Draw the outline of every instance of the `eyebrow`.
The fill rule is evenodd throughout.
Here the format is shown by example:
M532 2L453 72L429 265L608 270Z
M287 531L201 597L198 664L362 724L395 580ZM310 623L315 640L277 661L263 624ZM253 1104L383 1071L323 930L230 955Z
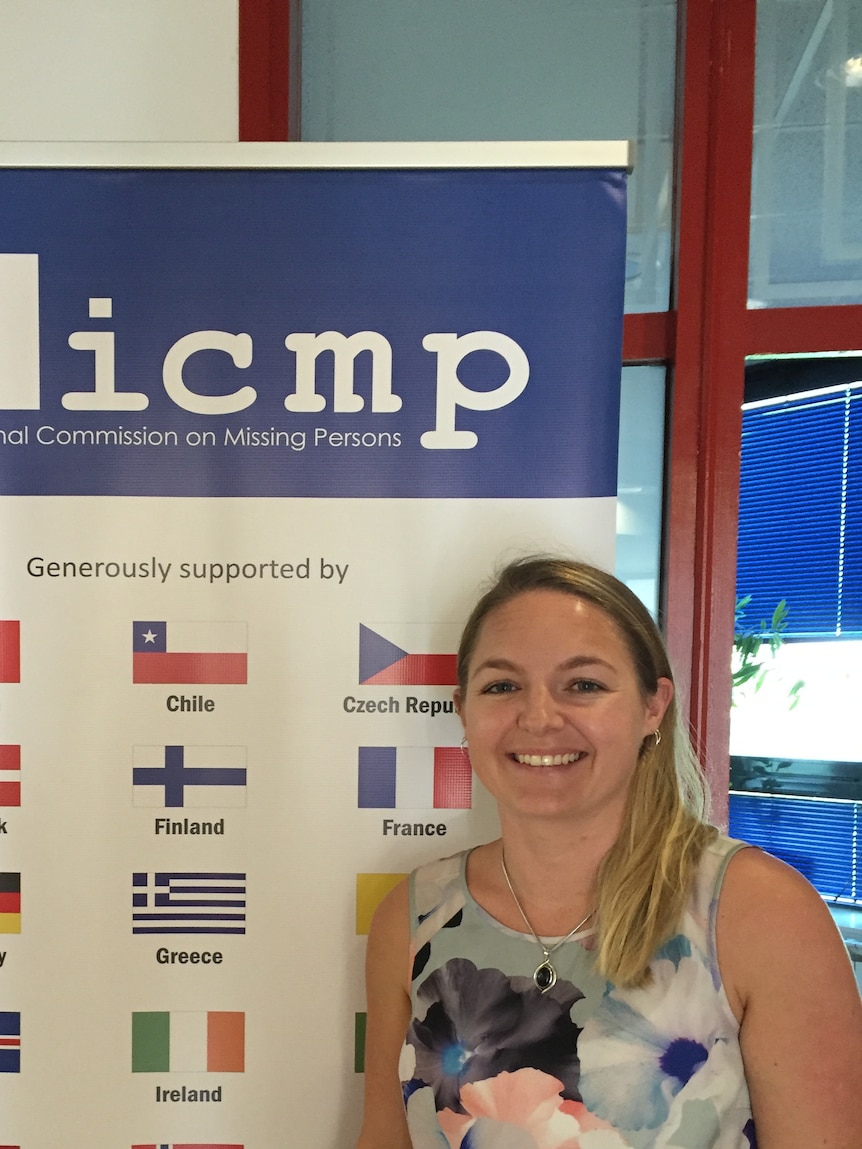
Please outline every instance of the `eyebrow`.
M590 655L577 655L564 661L555 669L560 670L570 670L579 669L588 666L600 666L616 673L617 667L598 656ZM508 659L491 657L485 660L472 671L470 676L483 670L502 670L517 671L521 669L520 665Z

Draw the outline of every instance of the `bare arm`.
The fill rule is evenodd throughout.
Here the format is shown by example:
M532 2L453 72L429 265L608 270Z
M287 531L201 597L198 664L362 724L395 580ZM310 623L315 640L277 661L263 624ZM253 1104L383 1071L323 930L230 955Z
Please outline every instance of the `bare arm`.
M365 1102L363 1123L356 1149L411 1149L398 1073L399 1056L409 1024L411 1011L408 984L409 928L408 907L408 889L406 880L395 888L380 904L374 916L369 934L366 963L367 1020L365 1062Z
M720 966L731 1003L741 1021L741 1046L751 1097L759 1149L858 1149L862 1144L862 1005L846 950L823 900L796 871L762 852L747 848L731 859L720 900L717 932Z

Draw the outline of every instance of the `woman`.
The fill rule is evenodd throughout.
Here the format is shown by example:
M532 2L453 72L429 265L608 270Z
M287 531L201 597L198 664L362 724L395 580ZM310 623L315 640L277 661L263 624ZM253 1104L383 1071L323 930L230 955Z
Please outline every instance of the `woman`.
M380 905L369 936L367 970L366 1108L358 1149L751 1149L859 1149L862 1144L862 1007L843 944L820 897L795 871L758 850L729 841L705 822L702 778L678 719L671 670L658 630L637 597L613 577L584 564L533 557L509 565L475 607L462 636L456 702L474 771L498 803L502 837L456 857L419 868Z

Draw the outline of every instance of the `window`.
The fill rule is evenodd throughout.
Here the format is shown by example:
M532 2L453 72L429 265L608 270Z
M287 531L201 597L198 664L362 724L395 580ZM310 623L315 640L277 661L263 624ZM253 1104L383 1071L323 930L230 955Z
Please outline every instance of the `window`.
M736 690L731 723L730 832L763 847L798 868L827 898L861 904L862 750L856 720L862 677L862 359L851 355L762 360L749 363L743 412L737 598L747 598L740 629L759 629L782 599L788 605L782 646L764 658L770 669L755 690L753 682Z
M854 382L746 404L743 410L742 451L737 596L751 596L752 612L769 610L782 598L790 604L785 638L862 637L862 382Z
M862 802L749 793L734 793L731 799L732 832L735 836L758 845L796 868L825 896L835 901L862 902Z
M304 7L302 45L302 139L307 140L635 139L638 159L629 182L626 281L626 311L642 313L667 308L670 296L672 180L677 14L676 0L610 0L598 7L592 0L548 0L502 5L496 0L437 0L327 0ZM616 572L656 614L659 606L666 367L652 364L625 366L622 377L617 554Z
M637 138L638 152L628 224L631 254L623 351L626 365L668 368L669 413L665 500L663 621L693 727L710 772L716 816L721 821L727 780L729 664L733 614L740 407L746 356L858 349L862 324L859 193L862 28L858 0L708 0L541 0L537 3L448 0L319 0L301 7L295 0L240 0L240 130L242 139L330 139L480 136L575 138L591 133Z

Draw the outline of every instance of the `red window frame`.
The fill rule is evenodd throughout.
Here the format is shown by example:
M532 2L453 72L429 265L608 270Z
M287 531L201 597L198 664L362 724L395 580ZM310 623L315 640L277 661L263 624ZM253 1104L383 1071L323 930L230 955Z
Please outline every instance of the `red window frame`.
M747 311L748 260L755 62L756 4L753 0L679 0L678 66L675 171L676 203L673 299L670 311L624 317L623 363L665 363L672 381L665 490L664 624L693 731L712 786L716 821L725 818L729 768L730 656L733 634L741 424L745 358L750 355L860 349L862 306L789 307ZM239 0L239 140L299 139L299 55L301 10L299 0Z

